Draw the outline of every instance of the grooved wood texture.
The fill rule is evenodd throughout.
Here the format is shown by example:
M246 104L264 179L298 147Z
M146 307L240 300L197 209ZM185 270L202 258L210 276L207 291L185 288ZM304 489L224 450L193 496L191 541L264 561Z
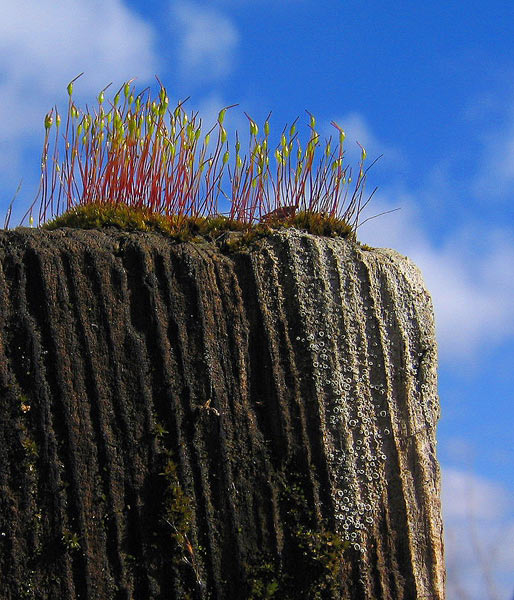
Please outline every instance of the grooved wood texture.
M239 252L225 254L214 244L173 243L158 234L64 230L23 230L0 232L0 599L183 599L318 598L362 600L444 599L444 577L439 470L436 458L435 426L439 416L436 379L436 353L432 306L417 268L406 258L390 250L367 250L343 240L318 237L292 230L274 233ZM336 538L348 543L341 560L333 561L329 549Z

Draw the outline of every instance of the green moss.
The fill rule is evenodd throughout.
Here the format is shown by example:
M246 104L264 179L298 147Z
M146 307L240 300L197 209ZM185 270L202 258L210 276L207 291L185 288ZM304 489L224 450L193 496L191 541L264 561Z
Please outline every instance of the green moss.
M63 227L86 229L100 229L104 227L114 227L128 231L157 231L170 234L175 232L173 220L145 209L130 206L125 204L91 203L72 208L53 220L43 225L43 229L52 230Z
M374 248L366 244L359 243L359 246L361 250L366 251L370 251L374 250Z
M342 219L322 213L307 211L303 211L281 221L269 221L270 226L293 227L310 233L316 235L347 238L353 240L355 239L355 235L350 225Z
M135 207L125 204L92 203L75 207L42 226L43 229L52 230L63 227L83 229L100 229L106 227L113 227L125 231L161 232L178 241L216 241L226 232L241 232L240 236L225 242L225 248L234 251L261 237L268 235L276 229L293 227L317 235L355 239L355 235L350 225L343 220L320 213L303 211L289 217L269 219L265 222L251 225L220 215L209 217L166 216L142 207Z
M80 549L80 543L78 534L67 529L63 529L63 534L61 540L65 548L68 552L72 552Z
M299 475L293 473L283 487L280 498L284 536L285 554L281 557L261 556L247 567L247 579L249 591L249 600L273 599L292 600L299 598L307 598L311 600L322 600L341 597L341 578L345 552L350 546L338 534L330 530L326 522L316 522L305 494L305 483Z
M165 496L165 518L172 530L172 536L175 540L180 548L188 555L191 551L189 539L191 534L193 513L190 501L188 497L183 490L180 484L177 472L177 467L174 461L169 456L163 471L159 474L165 478L167 483L167 488Z
M280 591L280 583L277 577L278 575L276 566L274 562L270 560L262 559L261 562L255 562L253 567L250 567L247 577L249 586L248 600L269 600L273 598L278 599L277 593Z
M193 540L193 521L194 513L191 501L181 485L178 474L178 468L169 449L164 449L162 455L165 461L163 470L160 474L166 481L162 507L163 513L162 519L173 542L171 559L181 581L183 597L189 597L192 588L203 586L203 580L198 555L202 550L201 546L196 547ZM159 441L164 442L163 437L169 435L161 424L157 424L155 435Z

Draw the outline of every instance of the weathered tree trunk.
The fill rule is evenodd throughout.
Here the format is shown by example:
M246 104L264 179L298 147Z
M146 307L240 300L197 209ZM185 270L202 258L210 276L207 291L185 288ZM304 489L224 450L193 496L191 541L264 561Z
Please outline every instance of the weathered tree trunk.
M224 251L213 244L174 243L159 234L64 230L51 232L27 230L0 232L0 599L65 599L319 599L385 600L444 599L444 572L435 427L439 412L436 385L436 352L431 302L418 271L409 260L390 250L370 250L342 240L318 237L292 230L272 234L237 252Z

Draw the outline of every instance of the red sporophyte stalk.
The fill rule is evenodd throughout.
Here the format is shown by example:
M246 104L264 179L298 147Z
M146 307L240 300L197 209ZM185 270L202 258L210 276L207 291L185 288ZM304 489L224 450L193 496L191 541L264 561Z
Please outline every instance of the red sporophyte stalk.
M258 124L249 116L250 137L248 153L242 155L239 137L236 132L233 152L230 147L224 123L226 111L234 106L227 106L219 112L217 122L203 137L202 124L197 113L187 114L181 102L171 111L166 89L161 83L157 98L151 99L148 88L136 95L131 80L124 83L106 108L105 88L98 94L96 111L80 111L73 102L73 84L80 75L68 85L68 110L64 134L60 135L60 116L55 107L46 115L40 185L36 198L24 217L30 216L39 199L39 225L75 207L92 204L119 205L140 208L175 219L178 227L184 218L217 216L220 193L230 202L229 219L248 225L269 220L270 214L286 219L298 212L316 213L343 220L355 230L362 210L372 197L362 202L367 170L363 167L367 152L362 148L359 173L352 189L351 169L343 165L345 133L336 122L330 123L339 133L337 147L332 151L332 139L327 140L320 160L316 163L317 150L321 144L314 116L310 114L310 137L303 149L296 130L298 118L281 132L279 145L271 149L269 114L260 133ZM50 161L48 152L54 120L53 152ZM64 159L60 162L58 150L64 146ZM270 163L270 156L275 160L275 170Z

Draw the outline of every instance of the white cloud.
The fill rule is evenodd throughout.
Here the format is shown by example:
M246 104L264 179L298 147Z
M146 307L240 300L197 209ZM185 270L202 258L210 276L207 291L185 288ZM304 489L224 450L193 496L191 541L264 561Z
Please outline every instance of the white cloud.
M514 495L498 484L468 472L446 467L443 471L443 480L442 497L445 519L482 520L492 521L504 518L509 512L514 510Z
M180 67L184 75L191 79L206 81L214 80L224 77L230 72L234 62L235 52L239 42L239 33L229 18L218 10L209 6L186 2L173 2L172 14L175 26L173 30L179 38L179 51Z
M7 102L9 109L21 102L23 108L39 103L40 98L53 97L79 72L85 71L86 75L79 85L87 92L96 92L116 77L120 82L134 76L147 80L154 74L158 62L153 48L154 33L152 28L132 12L119 0L41 0L36 3L30 0L20 0L15 3L3 2L0 24L0 62L2 103ZM15 116L17 126L23 120L23 110L19 110Z
M510 599L514 590L514 582L511 576L514 571L514 548L512 541L514 534L514 521L512 517L514 506L514 495L498 484L470 473L446 467L442 472L442 501L445 529L445 545L448 579L448 600L483 600Z
M514 181L514 96L493 97L488 97L486 102L482 99L468 110L468 118L477 132L476 137L478 143L479 167L472 183L472 189L478 198L493 199L497 201L506 200L511 200Z
M38 171L37 158L33 163L34 171L30 171L24 163L26 153L35 150L39 153L43 137L43 120L47 111L58 101L63 113L65 109L67 83L80 72L86 72L75 87L79 96L91 97L112 80L117 84L132 77L147 81L157 72L158 60L154 49L155 33L151 26L125 6L120 0L21 0L14 3L0 0L1 15L0 22L0 113L3 117L0 132L0 160L2 164L2 187L6 196L0 198L2 204L9 202L22 176L25 182L19 197L29 195Z
M429 240L422 227L422 218L411 195L402 190L376 193L368 214L379 213L385 210L401 207L400 211L371 220L359 230L360 238L367 243L379 247L391 247L412 259L422 271L425 282L434 302L440 354L443 358L472 359L477 357L480 351L512 338L514 334L514 277L511 270L514 259L514 244L509 230L484 231L483 224L460 226L445 243L437 246Z

